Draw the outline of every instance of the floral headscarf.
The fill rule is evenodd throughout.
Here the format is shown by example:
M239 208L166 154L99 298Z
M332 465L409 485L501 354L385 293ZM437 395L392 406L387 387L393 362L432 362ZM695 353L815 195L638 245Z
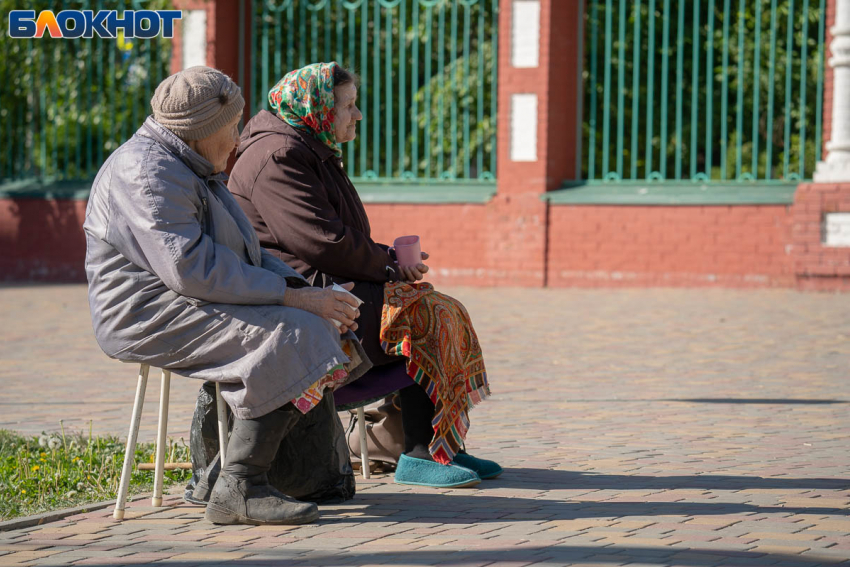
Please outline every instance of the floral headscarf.
M276 113L286 122L296 129L311 134L322 142L338 156L342 156L342 151L336 140L334 129L334 86L333 71L339 65L335 62L328 63L316 63L290 72L269 91L269 103Z

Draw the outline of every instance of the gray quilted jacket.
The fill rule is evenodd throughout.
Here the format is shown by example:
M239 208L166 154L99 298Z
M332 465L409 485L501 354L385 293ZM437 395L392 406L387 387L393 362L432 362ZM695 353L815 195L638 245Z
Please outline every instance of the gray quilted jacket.
M279 305L288 284L297 287L307 285L303 278L283 262L262 250L252 226L225 186L226 175L212 173L213 166L150 116L136 134L109 157L93 182L84 225L87 243L86 265L91 313L96 339L107 355L124 361L145 362L190 377L221 382L223 396L239 418L256 418L285 404L335 366L350 360L342 351L340 337L332 323L308 312ZM366 361L351 374L352 380L369 369Z

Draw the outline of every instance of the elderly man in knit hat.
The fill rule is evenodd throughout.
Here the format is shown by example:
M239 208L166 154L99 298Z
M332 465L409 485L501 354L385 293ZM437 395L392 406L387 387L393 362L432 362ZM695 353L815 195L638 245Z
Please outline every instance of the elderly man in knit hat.
M107 355L121 360L151 364L188 377L221 382L223 396L235 416L227 453L227 462L214 485L205 516L214 523L299 524L317 520L317 506L287 497L269 485L266 474L282 440L302 414L314 407L326 386L334 387L353 380L368 369L368 359L351 331L356 329L357 303L348 293L310 287L298 273L261 248L251 224L226 188L223 169L238 140L238 123L245 103L239 87L218 70L196 66L166 78L158 87L151 101L153 113L135 134L107 159L93 183L84 223L87 245L86 263L90 306L96 340Z

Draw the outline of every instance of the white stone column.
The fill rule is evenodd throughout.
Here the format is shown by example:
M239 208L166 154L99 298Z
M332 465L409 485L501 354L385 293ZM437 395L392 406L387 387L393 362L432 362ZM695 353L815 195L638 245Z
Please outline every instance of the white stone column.
M199 65L203 66L207 65L207 9L183 10L182 56L182 68L185 69Z
M833 86L831 132L831 139L826 143L827 159L818 163L813 177L815 182L835 182L850 181L850 0L835 0L836 24L830 30L833 36L829 47L831 54L828 63L833 70Z

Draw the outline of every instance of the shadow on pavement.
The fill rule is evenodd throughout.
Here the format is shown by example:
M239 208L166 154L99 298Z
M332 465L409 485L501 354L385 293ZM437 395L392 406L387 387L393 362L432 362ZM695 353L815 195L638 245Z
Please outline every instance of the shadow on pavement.
M759 566L776 565L784 567L814 567L818 565L839 565L844 558L824 556L808 557L802 555L707 549L676 549L669 547L633 547L618 545L605 547L571 546L566 542L557 546L531 546L474 550L416 550L404 551L324 553L320 551L305 552L303 548L288 550L285 544L278 548L261 550L262 555L235 560L161 559L155 565L191 565L195 566L232 565L259 567L361 565L365 564L398 565L430 565L475 566L491 563L525 565L531 563L545 565L593 564L597 563L609 565L638 563L644 565L685 565L693 567L710 567L718 565L736 565ZM117 567L124 564L119 557L109 562L96 562L103 567ZM251 553L250 543L241 550Z
M485 482L480 488L499 487L543 489L579 489L598 490L602 489L623 490L658 489L691 489L696 488L717 490L770 489L800 489L845 490L850 489L850 478L787 478L723 475L658 476L596 474L562 470L523 468L509 468L497 479Z
M850 509L833 507L789 507L727 502L679 502L601 501L597 502L565 501L557 499L486 496L479 492L475 495L465 496L454 493L440 496L446 500L444 510L434 510L434 495L425 493L359 494L352 503L363 506L364 515L337 518L324 516L322 521L358 524L363 523L387 521L386 512L391 509L394 521L437 522L450 525L471 525L489 522L508 522L568 520L576 519L663 516L705 516L741 514L741 520L760 519L749 517L758 514L780 514L784 516L799 514L850 516Z
M763 399L759 398L694 398L690 399L669 399L661 401L695 403L735 404L752 404L775 405L813 405L836 404L845 404L850 403L850 401L846 400L810 399L775 399L767 398Z
M658 402L724 404L783 405L817 405L850 404L850 400L832 399L761 398L637 398L574 398L567 400L559 400L559 403L574 404L601 403L641 403Z

